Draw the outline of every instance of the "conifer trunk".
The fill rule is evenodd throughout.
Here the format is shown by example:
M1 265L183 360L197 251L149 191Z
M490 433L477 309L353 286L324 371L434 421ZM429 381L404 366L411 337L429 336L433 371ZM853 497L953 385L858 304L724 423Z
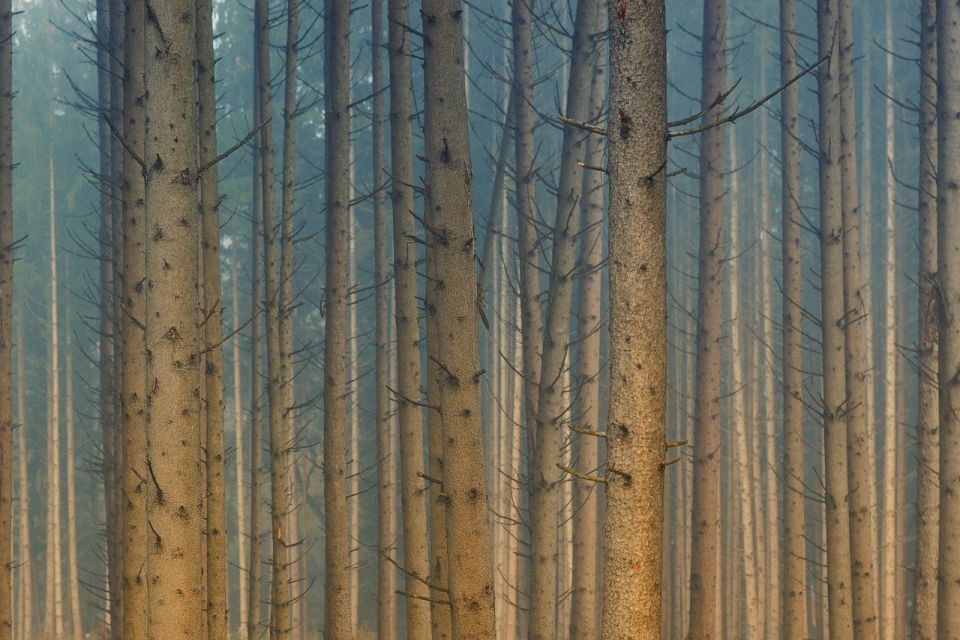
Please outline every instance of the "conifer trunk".
M939 345L937 271L937 58L937 5L935 0L922 0L920 17L920 43L921 95L919 117L919 179L918 202L919 224L919 301L918 316L919 332L918 419L917 432L919 445L916 547L914 575L914 610L911 625L912 637L918 640L934 640L937 635L937 581L939 522L939 462L938 349Z
M241 386L242 382L241 369L241 347L238 335L231 340L232 349L233 405L236 500L237 564L238 594L238 607L239 613L237 621L238 637L242 640L246 638L246 626L248 618L249 574L247 565L249 534L247 527L247 514L245 478L245 452L243 433L243 406ZM241 326L237 268L237 262L234 258L231 271L232 325L235 330Z
M203 620L205 577L202 512L203 491L198 428L201 374L199 370L201 333L197 320L199 277L199 230L196 219L198 193L198 131L194 67L197 57L193 19L192 0L171 0L162 4L152 2L145 32L146 49L157 53L145 57L146 149L144 157L150 159L145 184L146 280L147 444L149 553L147 563L149 637L169 640L202 638L205 628Z
M84 636L80 600L80 585L77 542L77 519L76 476L75 461L76 457L75 434L73 368L73 360L71 332L67 331L65 339L65 406L66 452L67 512L68 564L68 588L70 610L71 634L74 640L81 640Z
M13 84L12 80L13 12L10 0L0 0L0 459L3 463L0 467L0 640L11 640L13 631L12 590L12 564L11 545L13 528L12 511L13 472L12 361L12 345L13 226L12 174L14 165L12 150L13 123L12 116Z
M27 437L26 380L25 359L24 316L22 306L18 307L16 344L17 348L17 429L19 501L19 548L20 570L19 622L18 637L24 640L33 639L33 561L31 549L29 483L27 456ZM2 28L2 16L0 16L0 28Z
M434 289L433 305L426 310L436 324L437 344L430 357L436 363L443 444L443 491L445 495L449 572L449 595L454 640L494 639L495 633L493 568L484 464L480 388L481 373L476 338L479 323L472 207L472 175L470 159L463 55L462 6L460 0L426 0L422 7L424 26L424 60L427 241L431 246L428 270L435 278L427 285Z
M602 637L609 640L659 640L660 628L664 457L666 453L667 350L666 263L666 31L664 2L629 2L623 12L617 2L609 2L609 38L611 55L609 142L610 227L610 397L607 436L607 501L603 532L604 578ZM713 610L707 602L708 620L713 621ZM711 568L716 556L709 555Z

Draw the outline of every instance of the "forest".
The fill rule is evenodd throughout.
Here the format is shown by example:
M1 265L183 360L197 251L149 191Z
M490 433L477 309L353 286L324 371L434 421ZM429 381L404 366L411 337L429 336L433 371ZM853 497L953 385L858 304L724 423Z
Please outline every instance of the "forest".
M960 640L960 2L944 0L0 0L0 640Z

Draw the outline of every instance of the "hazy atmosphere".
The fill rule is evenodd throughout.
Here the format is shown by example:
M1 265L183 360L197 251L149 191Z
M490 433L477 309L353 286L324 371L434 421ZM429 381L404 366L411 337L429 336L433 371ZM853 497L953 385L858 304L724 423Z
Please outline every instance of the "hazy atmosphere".
M960 640L960 3L944 0L0 0L0 640Z

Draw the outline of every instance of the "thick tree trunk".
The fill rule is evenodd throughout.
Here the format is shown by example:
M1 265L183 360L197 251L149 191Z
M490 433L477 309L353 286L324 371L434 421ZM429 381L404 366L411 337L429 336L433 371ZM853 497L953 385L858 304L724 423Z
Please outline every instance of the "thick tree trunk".
M558 466L562 444L566 438L565 427L571 412L565 401L564 373L569 370L570 322L574 280L578 270L576 249L579 230L584 160L586 152L584 131L567 124L564 130L550 268L550 281L541 353L542 357L535 417L535 433L532 460L530 517L532 565L530 638L545 639L556 636L558 546L557 541L558 513L562 474ZM566 117L578 121L587 120L590 104L590 87L598 55L595 37L598 13L596 1L582 0L578 3L566 104ZM515 91L518 98L518 122L532 101L532 64L533 50L530 8L526 2L516 2L514 6L514 29ZM530 175L525 178L533 182L532 161ZM527 61L522 67L519 60Z
M860 260L859 219L857 183L855 84L853 76L853 32L851 0L839 0L840 118L840 149L842 221L844 313L842 324L845 332L846 390L844 413L847 425L850 528L854 631L858 640L873 640L877 633L876 591L877 587L875 537L871 475L875 473L868 446L872 431L869 425L873 407L866 407L867 370L865 354L867 347L865 329L868 318L863 296ZM830 273L824 272L824 277L833 277Z
M325 565L326 569L324 637L329 640L342 640L350 637L349 584L350 547L347 516L346 398L348 263L349 207L350 203L349 162L350 91L348 71L350 63L350 40L349 7L337 0L325 0L325 16L326 198L326 310L324 364L324 501L326 520Z
M611 62L611 117L608 131L610 204L610 395L608 427L607 501L603 532L604 562L603 639L660 639L661 572L663 509L663 481L667 390L666 223L666 39L664 2L631 2L625 5L609 2Z
M714 640L721 631L715 627L718 583L716 568L720 529L720 388L721 322L724 255L722 236L724 184L723 177L724 165L723 132L716 127L703 132L700 139L700 230L697 325L696 407L694 421L693 537L691 567L690 640ZM705 110L725 91L726 0L708 0L704 5L701 104ZM717 119L716 113L709 113L703 118L706 124Z
M918 320L919 327L918 422L917 428L919 451L917 478L917 521L914 578L914 611L911 625L912 637L918 640L934 640L937 636L937 581L939 522L939 465L938 346L939 342L937 274L937 54L936 0L922 0L920 19L920 81L921 95L919 117L919 188L918 193L919 231L919 297Z
M201 233L203 343L205 354L204 373L206 450L204 457L206 465L206 552L207 571L206 596L207 640L227 640L227 567L224 408L221 275L220 270L219 211L220 195L218 181L217 155L215 62L212 0L196 0L198 63L196 67L199 102L200 162L207 167L200 177L200 197Z
M580 267L577 319L579 343L577 362L577 404L574 414L581 430L599 430L601 401L600 380L600 340L603 321L601 307L601 284L603 260L604 176L600 171L584 170L580 208L581 222L579 261ZM600 484L576 479L574 483L573 585L571 596L571 638L593 640L599 636L601 603L598 585L599 563L599 508L602 489ZM606 92L606 54L602 51L594 59L590 105L585 119L596 122L602 119ZM573 437L574 459L584 473L594 473L600 466L600 438L577 432ZM592 133L586 140L585 164L593 166L601 166L605 155L605 137ZM596 31L600 32L606 29L606 9L602 3L593 3L593 9L598 13Z
M802 299L800 190L799 89L793 84L781 94L781 165L782 302L782 333L783 479L783 545L782 549L783 577L782 582L783 628L781 638L807 638L806 611L806 525L804 497L804 444ZM785 83L797 74L797 13L796 0L780 0L780 82Z
M24 321L22 306L18 307L16 344L17 348L17 429L19 501L19 535L20 591L18 607L19 626L17 636L23 640L33 639L33 567L31 547L29 485L27 457L27 420Z
M937 42L938 128L937 201L939 205L938 218L938 290L941 300L939 365L940 377L940 458L939 477L940 499L939 549L938 637L942 639L960 638L960 513L960 387L954 374L960 367L960 227L960 120L955 117L960 105L960 5L946 0L940 0L937 5Z
M484 464L480 387L481 375L476 338L479 322L472 207L472 181L463 61L462 3L458 0L426 0L422 7L424 26L424 61L427 241L431 246L428 268L435 278L427 285L434 289L433 304L425 310L437 325L436 349L429 355L438 366L439 401L443 439L443 491L446 497L446 522L449 570L448 594L451 605L453 637L457 640L490 639L495 637L492 556Z
M122 509L123 556L121 564L123 596L123 639L128 640L146 640L148 631L147 584L143 571L149 552L145 479L148 475L146 464L147 447L144 397L146 364L143 322L145 318L144 280L145 274L144 180L142 168L130 157L124 165L124 215L122 229L123 282L122 301L127 312L123 314L121 326L122 348L121 386L122 472L123 494ZM127 0L125 16L124 81L124 107L123 132L126 142L140 157L144 157L145 141L144 75L145 53L144 44L145 0Z
M821 274L821 306L823 378L823 418L825 460L826 544L830 637L834 640L853 640L853 619L851 583L850 521L847 464L847 423L844 410L849 406L846 388L843 323L846 318L841 277L844 265L841 168L840 56L837 44L838 0L818 0L818 51L820 57L831 56L819 69L819 139Z
M427 638L431 635L431 605L425 598L430 596L425 581L431 574L428 557L427 506L422 479L417 475L424 472L424 444L422 410L417 403L421 397L421 369L419 315L417 295L418 284L414 213L415 209L412 119L413 107L413 91L410 55L411 43L404 26L410 18L409 0L388 0L388 32L390 111L391 190L396 328L397 405L400 443L400 494L403 528L403 551L405 578L403 590L411 596L406 599L406 638Z
M198 307L199 227L195 224L198 199L198 134L195 75L196 43L192 22L181 17L194 15L191 0L172 0L161 5L153 3L145 33L147 51L159 52L145 57L146 101L146 158L151 159L145 185L146 249L146 291L147 415L148 525L151 540L147 562L149 637L173 640L202 637L205 627L202 618L206 578L204 574L201 465L198 433L201 337L196 315Z

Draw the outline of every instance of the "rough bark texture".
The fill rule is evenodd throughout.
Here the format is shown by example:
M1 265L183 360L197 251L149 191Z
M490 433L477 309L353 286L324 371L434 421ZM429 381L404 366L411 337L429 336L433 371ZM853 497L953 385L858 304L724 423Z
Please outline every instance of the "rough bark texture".
M960 120L955 116L960 109L960 13L960 4L947 0L940 0L937 5L937 22L938 146L937 183L938 221L938 260L939 292L941 297L939 367L941 373L940 396L940 452L939 485L940 490L938 628L939 639L960 639L960 507L960 380L955 372L960 369L960 240Z
M663 509L663 463L666 450L667 351L666 302L666 98L666 35L664 2L609 1L611 64L609 143L610 235L610 397L608 426L607 501L603 532L604 558L604 589L602 637L611 640L652 640L660 638L661 572Z
M347 528L347 506L346 405L347 383L346 379L348 266L349 202L350 197L349 168L349 87L350 43L349 7L337 0L325 0L325 30L326 214L326 309L324 363L324 501L326 520L325 639L342 640L350 637L349 584L350 547Z
M412 119L413 93L410 56L411 42L404 28L410 17L409 0L388 0L388 32L390 108L391 200L392 209L396 339L397 394L400 449L400 490L405 578L403 590L412 596L406 599L406 638L429 638L431 633L431 607L427 599L429 592L424 581L429 575L426 492L419 474L424 472L424 443L422 410L418 404L421 396L421 373L419 315L417 296L418 284L414 213L415 209Z
M433 357L437 365L444 463L443 488L445 504L453 637L458 640L495 638L493 567L484 464L480 393L481 372L476 337L479 323L472 207L472 181L463 60L462 3L458 0L428 0L423 3L424 41L425 130L427 238L432 250L429 258L434 279L428 285L434 289L433 305L426 310L437 326L437 351Z
M559 563L557 533L562 475L558 466L562 444L566 437L565 428L570 419L570 409L564 399L564 375L569 366L570 320L574 280L578 271L576 245L580 224L580 205L586 133L581 129L566 124L564 130L550 268L550 280L541 354L541 369L536 407L534 445L532 450L531 501L530 507L532 564L530 638L546 639L555 636ZM597 28L597 3L583 0L578 3L566 104L566 117L578 121L586 120L590 101L590 88L595 62L594 34ZM532 76L531 69L520 70L520 59L532 64L531 8L523 1L514 4L514 50L516 91L522 105L532 99L532 87L519 86L519 77Z
M577 404L574 414L580 430L599 430L601 398L600 381L600 341L603 318L601 307L601 284L603 259L604 175L597 171L584 171L581 202L580 267L577 320L579 344L577 363ZM598 584L599 562L599 508L602 489L600 484L578 479L574 481L573 502L573 579L571 611L571 638L593 640L599 636L601 604ZM606 89L606 55L602 50L594 59L590 106L586 118L595 123L604 116ZM591 473L600 467L600 438L584 434L574 434L574 458L582 472ZM605 137L592 133L586 140L586 164L600 167L605 156ZM593 3L598 16L597 33L606 29L606 7L601 3Z
M195 75L196 46L193 4L190 0L172 0L163 4L153 3L147 18L145 34L146 49L157 53L145 57L146 115L146 158L150 158L145 183L146 253L147 470L148 522L150 549L147 561L149 635L150 640L194 639L203 636L204 576L202 503L203 491L198 430L201 374L199 370L201 337L196 315L198 307L199 230L196 218L198 196L198 134Z
M802 221L799 205L800 199L799 88L792 84L781 96L781 185L782 283L782 355L783 457L783 580L782 584L783 626L781 638L806 638L806 565L805 510L803 490L804 464L803 354L800 226ZM786 82L797 74L797 0L780 0L780 82Z
M144 570L149 551L145 478L149 475L146 468L145 377L146 367L142 324L145 318L144 280L145 270L144 178L142 168L132 159L124 164L124 214L122 227L123 257L123 304L128 312L123 314L121 327L123 363L121 368L122 432L122 467L123 499L122 524L124 551L122 560L123 614L123 639L145 640L147 636L147 585ZM124 56L124 107L123 130L125 141L140 157L144 157L145 142L144 75L144 44L145 4L143 0L127 0L125 22L126 30Z
M938 295L936 287L937 257L937 102L937 41L936 0L922 0L920 21L921 93L919 120L919 177L918 208L920 229L919 246L919 334L918 419L917 432L919 444L916 547L914 574L914 611L912 621L912 637L918 640L934 640L937 635L937 578L939 523L939 464L938 347L939 342L938 311Z
M720 372L723 268L726 261L722 238L724 183L723 177L724 165L723 132L716 126L700 135L700 227L697 326L696 408L694 418L693 535L692 539L690 621L689 637L693 640L713 640L720 632L715 623L719 588L716 563L719 551L721 435L720 428ZM710 0L704 4L701 104L705 110L725 91L726 0ZM705 124L716 120L718 116L712 112L704 117Z
M847 425L850 527L854 630L857 640L873 640L877 632L876 590L877 586L874 518L871 476L875 471L869 453L868 444L871 434L868 415L872 415L872 407L867 407L866 325L868 317L862 290L859 231L859 208L857 184L855 85L853 75L853 32L851 0L839 0L840 110L840 149L842 221L844 313L841 323L845 333L844 349L846 360L846 396L844 404L844 415ZM823 277L833 277L826 270Z
M219 212L220 194L218 180L217 156L215 63L212 0L196 0L197 71L200 157L201 166L208 165L200 177L200 199L202 282L201 312L204 350L203 376L204 392L206 488L206 550L207 574L206 603L207 640L225 640L227 635L227 567L224 405L221 275L220 271Z
M850 525L847 461L847 425L845 411L847 404L843 323L845 318L842 280L843 264L843 226L841 196L841 179L840 56L837 42L838 0L818 0L818 50L820 57L831 56L818 70L819 96L819 140L821 276L821 294L823 385L823 417L825 458L826 542L830 637L835 640L849 640L853 638L853 617L851 583Z

